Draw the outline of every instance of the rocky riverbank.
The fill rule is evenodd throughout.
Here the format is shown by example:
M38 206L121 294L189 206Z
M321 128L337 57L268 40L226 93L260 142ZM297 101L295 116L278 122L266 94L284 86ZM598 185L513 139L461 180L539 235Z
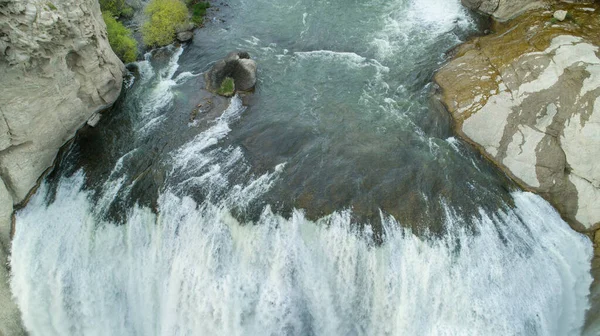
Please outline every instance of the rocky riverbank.
M10 247L12 209L23 202L45 170L50 167L61 146L83 125L99 111L111 105L120 95L124 66L110 48L106 35L106 29L97 0L59 0L44 2L29 0L6 0L0 6L0 93L0 205L0 258L4 264ZM18 319L18 311L12 302L7 282L7 269L0 268L0 335L18 335L24 333Z
M436 74L435 79L441 89L441 100L454 119L457 133L470 142L486 156L526 189L536 192L553 204L563 217L575 230L588 234L595 242L595 256L593 270L596 280L592 288L592 307L588 317L587 335L597 335L600 330L599 312L600 246L600 161L600 42L600 7L599 3L579 4L552 3L540 1L476 1L471 7L491 15L496 19L490 35L476 38L454 50L454 58Z

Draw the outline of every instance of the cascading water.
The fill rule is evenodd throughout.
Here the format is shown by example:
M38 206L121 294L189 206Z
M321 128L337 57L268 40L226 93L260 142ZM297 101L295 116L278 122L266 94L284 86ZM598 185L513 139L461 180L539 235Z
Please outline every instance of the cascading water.
M221 9L226 23L216 20L197 33L194 44L181 48L169 47L150 53L137 65L138 75L112 113L91 134L81 133L55 172L51 174L17 217L11 260L11 286L28 331L38 335L577 335L583 323L589 289L591 245L586 238L572 231L555 210L538 196L517 190L469 147L452 136L448 122L428 105L430 75L443 60L443 52L476 30L473 21L456 0L334 1L320 3L303 0L238 0ZM236 95L221 114L205 113L190 121L190 110L202 101L196 94L208 65L232 49L246 49L260 63L259 84L247 107Z

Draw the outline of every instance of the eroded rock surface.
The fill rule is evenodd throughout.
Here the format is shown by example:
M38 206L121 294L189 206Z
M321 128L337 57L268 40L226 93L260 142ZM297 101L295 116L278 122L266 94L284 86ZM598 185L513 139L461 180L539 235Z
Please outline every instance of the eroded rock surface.
M567 7L574 19L554 24L550 22L554 11L537 11L521 17L498 29L496 34L476 39L460 47L457 57L436 74L436 80L443 90L443 101L457 123L457 130L470 140L490 158L526 187L539 193L553 203L568 221L582 231L592 231L600 227L600 152L600 44L598 8L588 5Z
M457 132L476 146L489 158L526 188L536 192L551 202L574 228L595 237L592 270L594 278L590 295L590 307L583 332L584 336L600 334L600 82L600 4L562 4L546 9L531 11L505 24L496 23L495 34L475 39L457 49L455 58L439 71L435 78L442 90L442 100L454 119ZM567 10L569 14L562 23L552 20L555 10Z
M115 101L121 91L123 65L110 48L98 2L94 0L55 0L47 1L25 0L0 0L0 202L0 248L4 257L9 250L12 206L24 200L40 176L52 163L60 147L97 111L107 107ZM0 308L0 334L17 335L23 331L5 322L14 319L14 310ZM0 307L10 306L10 295L4 287L0 286ZM5 272L0 272L0 281L6 283Z

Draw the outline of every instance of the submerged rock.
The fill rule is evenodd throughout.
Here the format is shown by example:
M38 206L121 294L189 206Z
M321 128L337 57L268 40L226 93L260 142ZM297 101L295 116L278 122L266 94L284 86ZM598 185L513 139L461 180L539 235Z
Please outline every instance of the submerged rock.
M232 52L224 59L219 61L205 74L207 90L218 93L222 85L226 78L232 78L234 82L235 91L249 91L255 88L256 82L256 76L257 66L255 61L251 59L247 52Z

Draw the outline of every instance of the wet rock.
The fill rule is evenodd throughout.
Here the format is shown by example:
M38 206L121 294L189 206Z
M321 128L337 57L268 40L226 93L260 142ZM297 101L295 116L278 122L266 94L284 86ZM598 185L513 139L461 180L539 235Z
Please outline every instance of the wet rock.
M95 113L88 119L87 124L88 125L91 127L96 127L99 122L102 116L100 113Z
M184 31L176 34L177 41L184 42L191 40L193 37L193 31Z
M470 141L488 157L523 186L538 193L551 202L574 228L581 231L593 231L600 227L600 163L597 159L600 155L600 34L600 22L596 19L595 12L576 5L562 5L563 9L575 14L577 22L560 25L548 25L549 14L541 10L529 12L500 27L495 34L476 39L459 48L456 58L439 71L435 78L443 91L443 102L455 120L457 132ZM592 6L597 9L599 5L585 4L586 8Z
M565 10L558 10L554 12L553 17L558 20L560 21L564 21L566 17L568 12Z
M246 52L232 52L224 59L217 62L205 75L206 76L207 90L214 92L218 92L226 78L232 78L234 82L235 91L250 91L256 86L256 77L257 65L255 61L250 59L250 55Z

